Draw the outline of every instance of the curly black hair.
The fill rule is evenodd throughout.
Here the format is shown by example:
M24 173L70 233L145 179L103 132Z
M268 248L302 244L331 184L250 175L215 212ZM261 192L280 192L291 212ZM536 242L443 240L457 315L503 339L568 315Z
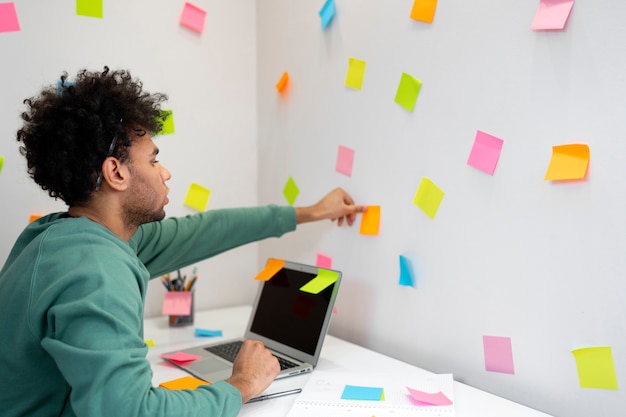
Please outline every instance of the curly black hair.
M144 91L142 82L133 78L128 70L111 71L106 65L102 72L91 72L85 69L79 71L73 82L68 81L68 72L63 72L58 83L45 88L36 96L23 100L28 109L21 114L24 124L17 132L17 141L23 143L19 150L27 159L28 173L35 182L53 198L61 198L69 207L86 202L95 190L102 163L107 156L113 140L117 136L111 155L123 162L127 160L132 135L126 133L130 130L138 130L157 135L167 114L159 107L168 97L162 93L151 94Z

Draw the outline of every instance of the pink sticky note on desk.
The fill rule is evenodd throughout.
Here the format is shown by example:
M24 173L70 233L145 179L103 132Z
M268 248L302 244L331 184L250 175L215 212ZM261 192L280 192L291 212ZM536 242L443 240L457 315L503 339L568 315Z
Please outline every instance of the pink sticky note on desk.
M192 296L192 292L188 291L172 291L165 293L165 295L162 312L163 315L191 315Z
M14 3L0 3L0 33L5 32L11 32L20 31L20 27Z
M483 336L485 366L487 371L497 372L510 374L514 374L514 368L511 339L507 337L487 336Z
M436 393L429 393L407 387L412 399L417 405L432 406L442 406L451 405L452 401L447 397L441 391Z
M503 144L503 140L488 134L481 131L477 131L475 139L467 164L476 168L490 175L493 175L500 156Z
M162 354L161 357L167 359L180 363L184 363L194 361L201 358L203 356L189 354L182 352L178 352L174 354Z
M180 21L181 24L199 33L202 33L204 28L206 13L206 11L192 4L187 2L184 6Z
M531 30L561 30L565 27L573 6L575 0L541 0L531 25Z

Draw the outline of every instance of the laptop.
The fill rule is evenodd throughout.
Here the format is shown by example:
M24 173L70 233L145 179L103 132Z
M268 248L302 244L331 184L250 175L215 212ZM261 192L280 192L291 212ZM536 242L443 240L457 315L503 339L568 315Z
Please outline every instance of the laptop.
M168 353L182 352L202 357L194 361L183 363L168 361L196 377L209 382L215 382L229 378L232 373L233 360L243 339L254 339L262 341L265 345L278 359L282 369L277 379L300 374L312 371L317 364L331 318L341 279L341 272L288 261L278 261L280 269L275 272L265 281L259 281L259 287L243 338L218 342ZM305 290L300 289L309 283Z

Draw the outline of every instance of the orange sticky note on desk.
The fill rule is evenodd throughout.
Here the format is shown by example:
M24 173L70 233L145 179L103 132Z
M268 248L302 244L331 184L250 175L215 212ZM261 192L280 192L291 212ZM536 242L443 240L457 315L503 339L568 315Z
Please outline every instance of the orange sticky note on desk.
M563 145L553 146L553 151L551 161L544 179L547 180L568 180L583 179L586 174L590 157L590 151L588 145L584 144L567 144Z
M380 219L380 206L368 206L366 211L362 214L362 219L360 227L360 234L369 235L378 235L379 231Z
M190 376L186 376L181 378L176 379L159 384L160 387L172 390L179 390L188 389L195 390L198 386L205 385L210 385L210 383L206 381Z
M437 0L415 0L411 12L410 17L415 20L422 21L428 23L432 23L434 18L435 12L437 5Z
M270 280L274 275L284 267L284 260L281 260L270 258L267 263L264 269L254 278L255 280L266 281Z

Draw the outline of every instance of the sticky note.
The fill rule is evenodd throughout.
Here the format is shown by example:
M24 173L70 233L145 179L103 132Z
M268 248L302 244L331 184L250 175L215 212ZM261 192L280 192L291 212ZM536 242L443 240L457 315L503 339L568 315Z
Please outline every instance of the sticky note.
M437 0L414 0L414 1L410 16L412 19L428 23L432 23L433 21L437 5Z
M288 72L285 71L282 75L276 86L275 86L278 91L281 92L285 91L286 86L289 79L289 75Z
M278 272L284 267L284 260L270 258L267 262L265 268L259 273L255 276L254 280L267 281L269 280Z
M20 26L17 14L14 3L10 2L5 3L0 3L0 33L9 32L15 32L20 31Z
M487 371L497 372L510 374L514 374L514 368L511 339L507 337L487 336L483 336L485 367Z
M561 30L565 28L575 0L540 0L539 4L531 25L531 30Z
M405 256L401 255L399 256L400 270L399 285L405 286L409 286L414 287L414 283L409 260Z
M183 8L182 15L181 13L180 23L184 26L190 29L199 33L203 32L205 23L206 11L188 2L186 2Z
M187 376L164 382L158 385L163 388L171 390L182 390L187 389L194 390L198 387L202 385L210 385L210 383L206 381L190 376Z
M161 129L158 134L162 135L163 134L172 134L175 132L174 125L173 110L160 110L160 121L162 125Z
M407 73L403 72L401 78L396 94L395 101L397 103L407 110L411 112L413 111L419 92L421 88L422 82Z
M581 388L594 388L612 390L617 390L618 388L611 347L607 346L599 346L597 347L589 347L572 350L575 359Z
M155 347L155 344L153 340L151 339L147 339L144 341L148 347Z
M29 217L29 223L31 223L36 220L42 217L42 215L38 214L31 214Z
M331 269L332 267L332 258L328 256L321 253L318 253L316 257L316 266L320 267L321 268Z
M76 0L76 14L80 16L99 18L103 18L103 0Z
M350 400L359 400L376 401L380 401L384 400L384 392L383 388L375 387L356 386L350 385L345 385L341 398L341 399Z
M468 159L467 164L484 172L490 175L493 175L500 156L503 144L503 140L478 130L476 134L473 146Z
M290 176L283 190L283 194L287 200L287 202L291 205L293 205L299 193L299 190L295 182L291 176Z
M361 90L366 66L366 61L351 57L349 59L349 63L345 81L345 86L357 90Z
M444 192L435 184L430 179L423 177L414 198L413 203L421 209L426 215L432 219L434 219L437 213L444 196Z
M352 173L353 162L354 158L354 150L339 144L336 165L336 171L350 177Z
M189 184L190 185L184 201L184 204L190 207L199 211L205 211L207 207L210 195L210 190L196 183Z
M5 159L4 156L0 156L0 172L1 174L4 163Z
M313 294L317 294L336 282L339 277L339 273L325 269L319 267L318 271L318 275L311 280L306 284L300 288L300 292L301 291Z
M319 15L321 19L321 26L324 30L329 24L333 18L335 14L336 10L334 0L326 0L326 1L322 8L319 12Z
M452 401L441 391L434 393L429 393L422 391L406 387L410 394L411 398L417 405L432 406L444 406L451 405Z
M194 332L196 336L201 337L219 337L223 335L223 334L222 330L213 330L196 328Z
M162 315L172 315L176 316L181 315L190 315L192 306L192 297L193 293L189 291L169 291L165 293L165 296L162 309Z
M379 231L380 219L380 206L367 206L367 210L363 213L361 217L360 234L367 235L378 235Z
M161 357L167 359L174 361L174 362L183 363L194 361L203 357L199 355L195 355L182 352L176 352L178 353L170 354L162 354Z
M552 151L552 157L544 179L547 180L566 180L583 179L586 174L590 158L590 151L588 145L584 144L567 144L563 145L553 146Z

